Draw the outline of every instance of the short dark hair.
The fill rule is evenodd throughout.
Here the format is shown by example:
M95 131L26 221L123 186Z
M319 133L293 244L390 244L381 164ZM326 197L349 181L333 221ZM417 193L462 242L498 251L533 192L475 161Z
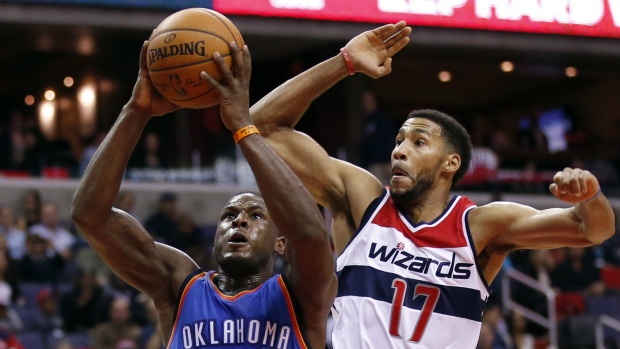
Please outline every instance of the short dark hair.
M454 118L440 111L429 109L413 110L408 116L409 119L417 117L427 119L437 124L441 127L441 134L446 144L450 147L450 151L456 152L461 157L461 165L454 175L452 182L451 189L459 182L468 170L470 165L472 149L472 145L470 137L465 128Z

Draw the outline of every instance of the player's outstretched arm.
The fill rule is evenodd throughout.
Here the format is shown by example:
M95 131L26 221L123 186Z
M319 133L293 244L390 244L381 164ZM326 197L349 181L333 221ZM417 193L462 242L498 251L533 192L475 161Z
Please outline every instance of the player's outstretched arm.
M162 98L151 84L146 67L145 54L147 43L145 43L141 55L141 67L139 76L129 103L125 105L119 117L91 161L73 199L71 216L78 229L89 243L113 271L130 284L150 296L161 306L170 297L174 298L178 288L175 284L180 286L186 276L198 268L185 254L162 245L157 246L141 225L128 214L112 207L117 196L127 162L148 120L154 115L161 115L178 108ZM174 270L180 270L175 281L170 278L175 275Z
M249 111L249 83L251 72L251 60L247 45L241 50L232 42L231 49L236 75L235 77L219 55L214 55L216 63L225 78L225 88L203 71L202 75L220 95L220 110L224 123L228 129L232 131L254 174L270 216L280 232L287 238L287 249L293 249L287 253L292 270L291 279L295 294L299 298L307 325L311 326L310 331L318 330L322 336L310 336L310 338L319 338L322 342L313 343L313 347L323 347L325 343L325 325L330 308L336 294L337 284L332 254L324 221L316 204L301 182L284 162L267 144L265 140L256 133L252 133L252 126Z
M612 208L607 200L600 190L600 186L596 177L589 172L579 169L566 168L554 175L554 181L550 186L551 193L559 199L576 206L565 209L557 208L553 209L539 210L526 206L513 203L493 203L475 209L470 215L470 225L474 239L483 242L482 246L476 247L489 247L493 250L502 251L527 248L532 249L545 249L563 247L573 247L588 246L601 243L613 235L615 231L615 220Z
M286 82L254 105L251 109L252 120L272 147L300 178L317 202L326 207L335 215L345 216L342 220L347 222L348 228L334 230L334 241L337 251L341 251L359 225L365 210L371 201L381 194L382 184L371 174L350 164L329 157L326 151L307 135L294 131L294 127L313 100L350 73L341 53ZM345 48L354 70L376 78L391 73L391 57L401 50L409 41L408 36L412 30L403 21L365 32L352 39Z

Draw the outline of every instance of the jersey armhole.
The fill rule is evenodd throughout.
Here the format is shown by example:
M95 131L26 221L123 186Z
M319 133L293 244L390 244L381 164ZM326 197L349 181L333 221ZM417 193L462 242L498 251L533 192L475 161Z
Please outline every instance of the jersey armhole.
M373 215L377 208L381 203L383 199L387 193L387 188L384 187L381 195L374 199L368 206L363 215L359 225L355 232L342 251L338 257L344 253L360 232L368 223L370 219Z
M195 276L205 272L201 269L198 269L188 275L183 282L180 287L177 299L175 312L174 315L172 323L174 324L178 315L178 313L182 297L188 284Z
M306 330L302 309L296 296L293 291L292 283L286 275L282 272L281 278L286 288L288 293L295 313L295 317L297 321L297 325L299 328L302 337L308 348L310 349L310 346L306 343L309 343L307 339Z
M465 216L464 218L466 234L468 239L471 250L473 254L475 265L479 276L487 290L490 296L492 291L484 275L482 270L479 265L478 260L478 256L472 235L470 230L469 223L468 218L469 220L469 214L472 210L471 208L465 212Z

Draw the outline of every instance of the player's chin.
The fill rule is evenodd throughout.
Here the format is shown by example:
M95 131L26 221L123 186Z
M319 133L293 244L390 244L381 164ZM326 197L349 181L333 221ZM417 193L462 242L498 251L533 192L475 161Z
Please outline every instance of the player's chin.
M403 176L392 176L390 182L391 193L394 194L403 193L411 189L412 185L412 181L409 177Z

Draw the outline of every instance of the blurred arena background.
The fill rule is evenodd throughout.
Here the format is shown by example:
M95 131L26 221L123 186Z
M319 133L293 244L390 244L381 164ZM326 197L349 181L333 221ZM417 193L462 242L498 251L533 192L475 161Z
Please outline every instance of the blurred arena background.
M80 0L0 1L0 248L0 341L10 342L15 335L27 349L80 348L160 348L154 330L155 322L149 300L113 276L69 223L70 202L86 164L130 95L136 77L140 46L162 19L181 8L206 7L226 14L240 30L253 56L252 101L256 101L288 79L333 55L355 34L404 18L413 28L410 44L394 58L393 73L376 81L359 74L346 79L317 100L297 128L314 137L333 156L361 165L387 181L390 153L397 129L412 109L435 108L455 116L470 132L475 149L471 170L456 190L481 204L496 200L509 200L541 208L564 206L547 192L553 174L567 166L585 168L595 174L616 211L620 205L620 0L216 0L212 1ZM156 239L187 251L205 269L213 268L210 247L219 210L231 195L254 187L253 177L215 108L183 111L151 120L130 162L118 206L132 213ZM620 348L620 239L617 235L599 247L514 253L492 286L494 292L485 313L479 348ZM67 231L51 242L56 251L49 253L39 247L61 227Z

